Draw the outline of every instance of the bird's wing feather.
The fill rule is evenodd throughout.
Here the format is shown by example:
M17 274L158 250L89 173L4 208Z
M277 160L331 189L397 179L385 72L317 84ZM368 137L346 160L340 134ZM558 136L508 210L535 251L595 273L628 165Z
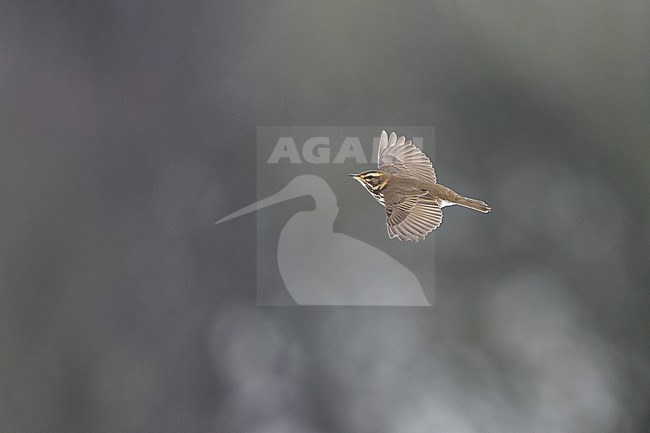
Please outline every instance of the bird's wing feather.
M390 226L394 226L399 224L405 220L408 216L417 202L419 197L412 195L403 195L400 197L385 197L385 207L387 224Z
M398 138L394 131L388 138L386 131L382 131L379 147L378 156L378 169L394 175L409 175L425 182L436 183L436 177L434 169L431 162L428 157L409 140L402 136Z
M423 240L429 233L437 228L441 224L442 218L442 212L437 200L425 195L419 196L407 195L386 202L386 218L388 234L390 238L398 237L401 241L416 241Z

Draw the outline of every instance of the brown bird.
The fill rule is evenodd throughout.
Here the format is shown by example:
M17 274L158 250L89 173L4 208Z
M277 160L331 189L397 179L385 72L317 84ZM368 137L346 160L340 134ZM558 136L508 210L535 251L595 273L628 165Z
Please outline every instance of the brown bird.
M440 208L457 204L486 214L492 210L486 203L480 200L464 197L447 187L437 183L436 175L430 160L409 140L402 136L398 138L394 131L389 138L386 131L382 131L379 145L378 160L378 170L369 170L350 175L362 184L375 199L385 207L387 230L390 238L396 237L402 241L420 241L441 224L443 215Z

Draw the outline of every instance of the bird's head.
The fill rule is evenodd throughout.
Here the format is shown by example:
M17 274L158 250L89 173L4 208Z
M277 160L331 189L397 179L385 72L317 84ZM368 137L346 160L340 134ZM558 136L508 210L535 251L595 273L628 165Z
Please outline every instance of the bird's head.
M387 178L386 174L376 170L368 170L357 174L351 174L348 176L352 177L358 181L376 198L381 197L381 191L386 187L387 183Z

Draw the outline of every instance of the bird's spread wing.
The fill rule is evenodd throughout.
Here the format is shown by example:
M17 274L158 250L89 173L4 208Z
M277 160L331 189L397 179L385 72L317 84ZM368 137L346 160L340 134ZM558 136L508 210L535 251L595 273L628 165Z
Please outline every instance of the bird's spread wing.
M420 196L410 195L405 195L391 199L387 199L385 209L388 234L390 238L398 237L401 241L416 241L423 240L429 233L437 228L441 224L442 218L442 212L437 200L431 198L425 195Z
M386 131L382 131L380 139L378 155L378 168L388 173L400 175L409 175L425 182L436 183L436 177L434 169L431 162L428 157L413 144L411 140L407 141L404 136L398 137L393 131L389 138Z

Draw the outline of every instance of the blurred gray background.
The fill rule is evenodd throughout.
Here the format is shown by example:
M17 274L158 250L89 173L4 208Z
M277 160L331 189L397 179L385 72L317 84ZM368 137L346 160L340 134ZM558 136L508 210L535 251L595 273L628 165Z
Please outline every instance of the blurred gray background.
M650 3L641 1L448 1L379 2L123 1L12 1L0 4L0 430L10 432L60 431L249 432L650 432L650 296L648 211L650 204ZM452 208L436 234L436 300L432 308L256 308L255 214L239 219L225 229L212 222L256 200L255 147L257 125L340 125L412 124L436 126L435 164L442 182L490 203L495 210L487 216ZM358 184L349 185L358 209L341 208L339 216L354 220L380 211ZM382 225L362 224L363 229L385 231Z

